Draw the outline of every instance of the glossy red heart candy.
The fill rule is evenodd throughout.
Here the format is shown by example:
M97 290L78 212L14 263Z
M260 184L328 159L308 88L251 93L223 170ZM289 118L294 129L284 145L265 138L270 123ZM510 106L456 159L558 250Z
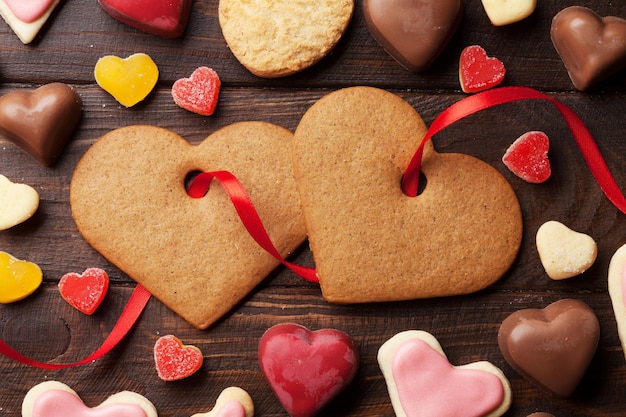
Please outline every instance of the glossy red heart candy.
M88 268L82 274L72 273L65 274L60 280L58 286L61 296L72 306L85 314L90 315L94 313L105 297L109 286L109 279L108 275L104 270L97 268Z
M522 309L508 316L501 324L498 335L498 342L501 352L508 363L523 376L537 385L558 396L567 397L572 394L584 375L596 351L600 335L600 326L597 318L592 309L580 300L564 299L553 303L542 309Z
M447 45L458 27L462 16L462 2L458 0L363 0L363 11L367 27L372 35L387 52L391 56L403 66L413 72L423 72L430 66Z
M193 0L98 0L99 4L109 15L127 25L151 34L167 38L176 38L181 36L185 30L189 17Z
M551 175L551 166L548 158L549 144L549 138L545 133L538 131L530 131L522 135L515 141L511 145L504 154L502 160L509 170L522 179L530 183L541 183L546 181Z
M219 94L221 83L218 74L212 69L205 67L199 67L191 74L190 78L183 78L174 82L171 92L173 98L176 104L182 108L198 114L208 116L213 114L218 101Z
M478 45L472 45L465 48L461 53L459 65L459 78L462 90L467 93L473 93L489 89L498 85L503 81L506 71L504 64L498 59L494 57L489 57L484 49Z
M197 347L190 345L184 345L179 339L172 335L167 335L159 338L156 342L153 349L155 363L158 375L163 381L173 381L183 379L190 376L200 369L203 363L203 356L201 351Z
M265 332L259 342L258 355L261 369L272 390L288 413L293 417L310 417L316 414L345 388L353 380L359 365L359 354L354 342L346 333L333 329L325 329L313 331L296 324L287 323L274 326Z

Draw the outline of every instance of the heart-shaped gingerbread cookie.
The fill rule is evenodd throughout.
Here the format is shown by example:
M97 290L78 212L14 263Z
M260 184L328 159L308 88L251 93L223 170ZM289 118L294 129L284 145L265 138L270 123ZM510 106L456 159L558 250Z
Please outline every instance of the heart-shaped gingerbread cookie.
M370 87L352 87L331 93L320 100L307 111L296 130L294 141L294 167L310 244L324 296L329 302L346 303L402 300L472 293L486 287L500 278L508 269L517 255L522 235L522 219L519 203L510 185L497 170L476 158L461 154L439 154L428 141L422 161L422 171L427 181L425 188L418 197L409 197L402 193L400 184L405 169L427 129L422 119L412 106L394 94Z
M132 126L111 131L95 143L78 163L71 183L70 200L73 215L80 232L93 247L168 306L198 328L206 328L240 302L279 262L259 246L244 227L224 189L215 182L204 198L194 199L185 190L185 178L194 171L228 171L235 175L246 189L276 247L284 258L306 239L291 162L292 133L284 128L264 122L240 122L218 130L197 146L193 146L173 132L151 126Z

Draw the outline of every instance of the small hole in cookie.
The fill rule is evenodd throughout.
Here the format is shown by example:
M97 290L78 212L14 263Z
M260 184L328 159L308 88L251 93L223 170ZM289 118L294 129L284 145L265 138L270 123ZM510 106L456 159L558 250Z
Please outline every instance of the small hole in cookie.
M187 191L187 194L193 197L197 198L200 197L196 195L192 195L192 193L190 193L190 186L196 177L202 173L202 171L198 170L192 170L185 176L184 183L185 190ZM208 186L207 188L203 195L208 191Z
M417 194L414 196L418 196L422 194L425 189L427 185L427 180L426 176L422 173L420 173L418 184ZM402 186L402 180L401 182L401 188ZM406 195L409 196L409 194Z

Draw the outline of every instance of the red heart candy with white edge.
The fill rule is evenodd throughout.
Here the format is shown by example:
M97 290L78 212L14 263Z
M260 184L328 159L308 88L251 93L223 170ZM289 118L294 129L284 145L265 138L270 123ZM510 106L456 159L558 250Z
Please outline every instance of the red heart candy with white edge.
M127 25L151 34L167 38L176 38L182 35L188 22L192 4L192 0L136 0L132 1L124 0L98 0L99 5L112 17Z
M345 388L354 378L359 366L359 354L354 341L344 332L334 329L325 329L313 331L296 324L287 323L275 325L265 332L259 342L258 355L261 370L273 391L287 412L293 417L310 417L316 414Z
M183 78L176 81L172 87L171 93L175 103L183 109L202 115L209 116L213 114L217 104L218 100L221 83L218 74L213 69L205 67L199 67L191 74L190 78Z
M494 57L488 57L486 52L480 45L473 45L465 48L462 52L460 58L459 73L459 77L462 90L467 93L473 93L486 90L499 85L504 79L506 72L503 62Z
M153 349L155 362L158 375L163 381L173 381L183 379L190 376L200 369L203 363L203 356L201 351L197 347L190 345L185 345L176 337L172 335L167 335L159 338L156 342Z
M65 274L60 280L58 286L61 296L72 306L85 314L90 315L94 313L105 297L109 286L109 279L108 275L104 270L97 268L88 268L82 274L72 273Z
M548 158L549 144L549 138L545 133L538 131L531 131L522 135L508 148L503 157L502 160L509 170L522 179L530 183L541 183L546 181L551 175L551 166Z

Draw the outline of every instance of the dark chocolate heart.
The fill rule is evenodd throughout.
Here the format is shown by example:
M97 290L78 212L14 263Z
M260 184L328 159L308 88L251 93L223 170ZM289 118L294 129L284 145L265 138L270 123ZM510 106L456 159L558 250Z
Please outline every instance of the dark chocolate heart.
M363 0L364 17L368 28L373 36L390 55L403 66L413 72L421 72L426 70L443 50L457 29L462 16L462 0Z
M71 86L61 83L51 83L33 90L18 90L10 92L0 98L0 133L9 140L47 166L51 166L58 158L77 125L82 115L82 102L79 95Z
M583 302L570 299L564 299L551 304L543 309L526 309L517 311L505 319L501 325L498 335L498 344L505 359L516 371L532 382L561 397L567 397L572 393L582 378L594 355L599 341L600 329L599 323L592 309Z
M601 81L626 67L626 20L614 16L604 17L600 16L590 9L579 6L571 6L560 11L553 19L551 27L551 37L554 47L561 58L575 88L581 91L587 90Z

